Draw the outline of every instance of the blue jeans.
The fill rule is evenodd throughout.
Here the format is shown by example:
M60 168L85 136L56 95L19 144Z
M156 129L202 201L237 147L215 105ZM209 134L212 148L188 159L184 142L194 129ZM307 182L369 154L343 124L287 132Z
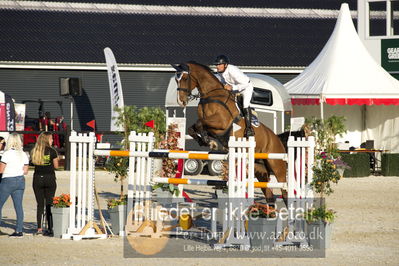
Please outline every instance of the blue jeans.
M17 219L16 228L16 232L23 232L23 224L24 214L22 205L25 186L25 176L17 176L15 177L11 177L3 178L0 184L0 222L1 224L2 212L2 208L5 203L9 197L11 195L16 213Z

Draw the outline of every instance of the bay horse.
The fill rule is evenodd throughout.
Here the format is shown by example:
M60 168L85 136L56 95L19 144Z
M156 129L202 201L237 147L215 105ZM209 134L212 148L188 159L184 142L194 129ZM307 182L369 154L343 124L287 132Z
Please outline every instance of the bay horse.
M177 65L172 65L176 70L177 94L177 101L180 106L185 107L192 96L192 90L197 87L200 99L197 111L198 119L195 124L188 129L188 134L194 138L201 146L206 145L215 150L227 150L229 136L244 137L245 123L236 105L235 96L229 91L223 88L223 84L219 80L212 72L210 68L204 65L191 61ZM286 153L285 148L277 135L274 132L264 125L260 123L259 127L253 127L255 134L256 147L255 152L260 153ZM278 182L286 182L286 175L287 169L286 162L282 160L275 160L267 159L265 160L257 160L255 164L255 177L261 182L270 181L270 173L272 170ZM274 198L273 193L271 189L262 189L268 203L274 203ZM287 196L287 191L282 189L282 195L286 204ZM239 124L240 129L233 132L233 123Z

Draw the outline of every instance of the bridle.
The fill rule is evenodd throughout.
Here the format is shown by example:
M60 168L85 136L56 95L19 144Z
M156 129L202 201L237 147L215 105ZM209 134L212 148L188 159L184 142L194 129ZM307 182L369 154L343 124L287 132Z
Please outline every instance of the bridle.
M205 94L203 92L201 95L201 90L199 89L197 94L196 95L192 94L192 89L190 89L191 83L191 79L195 79L191 75L190 71L182 70L181 71L177 71L175 74L175 78L177 82L177 92L182 91L186 93L187 95L187 101L189 102L195 99L201 98L200 99L199 104L203 105L211 103L216 103L222 105L229 113L234 120L234 117L231 111L227 105L228 104L226 104L230 97L233 97L233 101L235 101L234 96L231 92L229 94L225 101L223 101L214 97L209 95L210 94L215 91L221 90L226 91L223 87L221 88L217 88L210 91ZM187 82L187 88L184 88L180 87L182 78L183 78L184 73L188 75ZM199 84L198 81L197 84Z
M178 88L177 89L178 92L181 91L185 92L187 94L188 102L201 97L200 94L201 93L196 94L192 94L192 89L189 88L189 87L191 84L191 77L192 79L190 72L186 71L180 71L182 72L177 72L175 73L175 77L177 81ZM182 88L180 86L180 82L184 74L188 74L187 85L188 88Z

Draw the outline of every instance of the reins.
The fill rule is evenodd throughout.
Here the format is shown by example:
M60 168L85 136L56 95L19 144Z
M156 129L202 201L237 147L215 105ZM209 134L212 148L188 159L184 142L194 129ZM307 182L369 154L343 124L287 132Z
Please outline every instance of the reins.
M192 94L192 89L188 88L183 88L179 87L178 86L177 91L182 91L186 93L188 102L189 102L195 99L200 99L199 104L203 105L211 103L216 103L221 105L228 111L230 115L233 120L236 119L227 104L230 98L235 104L236 102L233 92L227 90L222 87L213 89L206 93L201 92L201 88L198 88L198 94ZM221 89L223 92L227 92L227 98L225 94L221 95L209 95L216 91L220 91ZM189 71L185 73L189 74L188 75L188 79L187 83L189 87L191 84L191 79L195 77L191 77L191 71ZM222 97L226 97L225 101L220 100L214 98L220 98Z

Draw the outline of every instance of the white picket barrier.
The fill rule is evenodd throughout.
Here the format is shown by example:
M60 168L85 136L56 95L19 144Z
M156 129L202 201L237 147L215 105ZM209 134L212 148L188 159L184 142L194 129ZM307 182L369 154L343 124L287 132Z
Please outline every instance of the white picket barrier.
M173 155L166 155L167 151L153 150L154 138L153 133L145 134L137 134L132 131L129 137L130 145L130 152L115 152L94 150L95 139L94 132L87 135L72 133L70 138L71 146L71 178L70 189L72 204L70 211L70 216L68 232L63 237L76 239L97 237L102 238L106 235L94 230L96 226L93 220L93 207L94 155L107 154L114 156L129 156L128 197L128 217L126 225L126 232L133 236L150 236L161 237L162 222L157 218L158 209L152 207L152 185L155 180L160 181L168 179L155 177L153 170L153 159L157 156L164 158L187 158L189 152L176 153L168 152ZM288 188L288 208L294 208L301 207L304 203L303 199L309 199L308 203L312 204L313 192L309 185L313 177L312 169L314 162L314 138L296 140L290 136L288 143L288 154L270 154L269 158L273 157L280 159L288 158L288 171L286 183L268 183L267 186L273 188ZM229 141L229 152L226 158L229 162L228 203L227 213L237 207L244 209L253 204L254 196L254 185L255 141L253 137L246 139L236 139L232 136ZM219 243L220 247L239 245L249 246L249 239L246 234L244 217L236 217L232 219L223 219L223 228L224 236ZM297 243L301 241L298 236L304 229L303 221L299 221L291 216L288 221L289 230L294 237L279 244ZM204 152L192 152L191 156L204 156ZM222 155L209 154L209 160L213 157L220 159ZM283 227L280 223L280 233ZM141 208L140 213L135 211ZM78 157L78 165L75 164ZM156 227L156 232L152 231Z
M307 138L302 138L296 139L292 136L290 136L287 144L288 148L288 169L287 173L288 201L288 238L283 241L274 243L279 245L292 244L307 245L307 241L304 237L305 233L305 223L304 219L296 219L297 215L301 216L303 210L307 210L313 203L314 194L310 184L313 179L314 153L315 145L315 140L313 136ZM282 231L283 227L280 223L278 231Z
M71 132L70 141L71 146L70 153L70 191L71 205L69 208L70 213L67 233L62 235L62 239L70 239L79 240L85 238L106 238L106 234L102 233L98 227L94 222L94 184L95 180L94 171L94 147L96 140L94 133L84 134L78 134L75 132Z
M129 235L136 236L147 236L158 237L168 232L161 232L163 227L162 223L159 219L157 213L159 210L152 208L151 187L153 183L153 177L151 169L153 159L158 155L165 156L167 155L159 151L152 153L153 139L153 134L146 136L132 132L129 138L131 142L130 157L129 190L128 194L129 195L128 209L129 217L126 227ZM238 207L244 210L253 203L254 195L254 169L255 141L253 137L248 140L231 138L229 142L229 151L228 158L230 167L228 184L229 190L229 198L225 216L230 218L230 211ZM223 220L223 231L226 236L223 241L219 246L249 245L249 239L245 234L245 219L240 216L229 219ZM142 226L156 228L155 232L150 229L145 231ZM145 210L142 212L137 212L141 208ZM135 202L133 207L133 194ZM133 156L135 151L138 151L135 156ZM186 156L182 152L181 157ZM179 157L175 153L174 158Z
M218 244L214 245L215 248L229 247L238 245L249 248L250 242L248 235L246 234L245 221L245 214L240 210L245 210L254 203L254 175L255 171L254 167L255 159L255 147L256 145L254 136L247 139L231 137L228 144L229 150L229 155L228 160L229 164L228 181L228 193L227 206L222 206L223 214L222 222L223 224L223 235ZM238 213L238 215L232 215Z

